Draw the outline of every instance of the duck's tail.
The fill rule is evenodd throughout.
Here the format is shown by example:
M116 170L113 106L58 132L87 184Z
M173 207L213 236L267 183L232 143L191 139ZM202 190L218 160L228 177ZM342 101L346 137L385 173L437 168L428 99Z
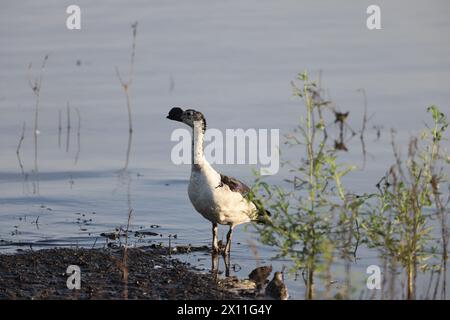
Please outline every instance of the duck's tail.
M272 224L271 215L270 211L266 210L267 209L263 209L259 211L255 220L254 221L260 224L263 224L268 225Z

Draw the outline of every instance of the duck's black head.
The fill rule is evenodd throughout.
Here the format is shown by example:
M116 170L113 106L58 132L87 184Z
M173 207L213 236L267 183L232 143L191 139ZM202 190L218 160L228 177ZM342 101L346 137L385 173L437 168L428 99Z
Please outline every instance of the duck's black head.
M203 130L204 132L206 129L206 121L204 115L200 112L193 109L188 109L184 111L181 108L177 107L173 107L169 112L168 116L165 118L172 120L182 122L186 124L191 127L194 127L194 123L197 121L201 121Z

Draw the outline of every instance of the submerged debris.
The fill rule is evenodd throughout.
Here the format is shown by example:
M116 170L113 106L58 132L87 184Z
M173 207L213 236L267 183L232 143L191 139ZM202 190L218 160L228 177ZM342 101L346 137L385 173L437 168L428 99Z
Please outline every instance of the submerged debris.
M111 240L118 240L120 238L120 234L119 230L114 231L116 232L102 233L101 232L100 236L107 238Z
M135 232L135 237L144 236L157 236L160 234L150 231L144 230L140 230Z

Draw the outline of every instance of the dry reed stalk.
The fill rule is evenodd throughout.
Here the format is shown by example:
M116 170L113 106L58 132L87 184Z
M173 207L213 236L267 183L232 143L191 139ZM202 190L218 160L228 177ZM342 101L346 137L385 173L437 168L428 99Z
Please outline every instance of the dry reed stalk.
M363 94L364 102L364 110L362 126L360 132L360 138L362 150L363 157L363 161L362 170L364 170L366 165L367 155L366 146L364 138L364 134L366 129L367 121L368 123L367 112L367 96L365 91L366 90L362 88L357 90Z
M18 146L17 144L16 155L18 160L19 166L21 170L22 175L25 175L24 168L21 159L20 154L20 150L25 137L25 132L26 124L25 122L23 123L22 132L19 141Z
M132 117L132 110L129 92L129 90L133 80L134 67L135 57L136 37L137 33L137 27L138 23L136 22L132 24L133 38L132 47L129 76L128 80L124 81L117 66L115 69L117 76L124 91L125 95L128 114L128 120L129 134L125 164L123 170L125 170L128 168L129 160L131 149L133 128Z
M38 146L39 124L39 109L41 90L42 82L43 78L43 74L45 70L46 63L48 59L48 55L45 55L42 62L41 66L41 70L39 76L33 80L30 75L32 67L31 61L28 68L28 81L31 88L35 96L35 105L34 128L34 168L35 180L36 184L35 186L34 193L39 193L39 185L38 176L39 172L38 167Z
M74 163L77 164L78 161L81 148L81 142L80 138L81 132L81 116L80 112L78 108L75 108L78 120L77 131L77 150Z
M70 107L69 102L67 102L66 111L67 118L66 135L66 152L68 152L70 147L70 138L71 124L70 111Z
M58 148L62 147L61 146L61 142L62 128L62 116L60 108L58 111Z

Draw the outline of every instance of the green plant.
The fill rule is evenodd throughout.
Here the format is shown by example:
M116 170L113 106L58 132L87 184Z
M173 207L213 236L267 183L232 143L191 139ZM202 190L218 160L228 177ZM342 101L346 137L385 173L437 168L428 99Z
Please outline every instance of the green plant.
M441 150L441 145L448 123L445 117L434 105L427 109L432 115L434 125L423 132L419 138L412 137L409 142L407 158L404 162L395 143L394 131L392 131L392 145L395 159L395 163L377 186L380 192L377 198L377 203L371 215L365 218L362 224L366 234L369 247L378 248L383 257L391 260L391 267L395 267L396 263L400 264L406 272L407 283L406 293L407 299L414 299L416 294L416 279L419 268L426 271L431 254L429 248L432 244L432 229L426 209L435 209L441 220L442 254L442 265L444 277L443 291L445 292L445 278L447 254L447 234L446 211L444 207L438 186L446 180L441 167L449 160Z
M305 117L300 120L300 124L293 133L286 136L286 144L297 149L299 154L307 154L297 163L283 160L283 166L288 167L292 178L285 180L287 187L271 186L255 172L256 180L252 190L251 196L258 205L268 207L272 214L271 223L256 227L261 235L261 242L279 248L279 257L291 257L296 269L303 269L306 286L306 299L314 299L314 285L316 273L329 279L329 269L338 251L343 258L349 259L354 256L359 240L358 215L365 201L370 196L364 195L359 196L348 193L341 179L356 167L337 163L337 152L333 144L328 141L327 124L324 117L324 113L331 110L330 103L322 98L320 89L315 82L310 81L306 72L298 74L299 86L292 82L294 95L302 99L305 106Z
M434 273L438 274L433 297L435 298L440 287L442 298L446 298L446 280L448 252L448 237L447 216L450 197L443 187L449 180L445 173L450 160L442 145L449 122L443 113L435 106L428 107L428 112L432 115L433 125L424 130L419 138L412 137L408 145L407 158L403 159L395 142L395 131L392 130L392 145L395 163L377 185L380 194L357 194L347 190L344 181L346 175L357 167L338 162L338 150L346 150L328 140L327 128L333 123L327 123L326 113L330 111L340 122L340 142L344 142L343 135L344 120L349 114L338 112L331 107L331 102L321 98L321 88L309 79L305 71L298 76L301 85L293 84L294 95L302 99L305 107L304 116L294 131L286 136L285 145L296 149L296 154L307 155L296 162L288 161L281 156L283 168L289 168L289 178L281 185L270 185L255 171L256 178L250 197L260 209L267 208L272 212L270 223L256 226L262 243L278 248L277 257L289 257L294 264L293 271L302 270L306 286L306 299L315 298L314 285L318 278L325 281L325 298L330 296L331 266L337 258L346 260L346 278L343 292L338 292L335 297L349 298L351 291L350 275L351 261L355 259L358 246L362 243L379 251L386 272L389 263L391 274L389 287L391 298L395 299L396 271L400 266L406 277L406 297L413 300L416 296L416 279L419 272L432 271L427 293L430 291ZM440 226L440 240L435 241L432 226L436 216ZM362 142L367 115L365 110L361 138ZM365 157L365 146L363 142L363 154ZM440 262L436 264L436 257L440 258ZM384 298L384 287L380 297ZM448 198L444 201L446 193Z

